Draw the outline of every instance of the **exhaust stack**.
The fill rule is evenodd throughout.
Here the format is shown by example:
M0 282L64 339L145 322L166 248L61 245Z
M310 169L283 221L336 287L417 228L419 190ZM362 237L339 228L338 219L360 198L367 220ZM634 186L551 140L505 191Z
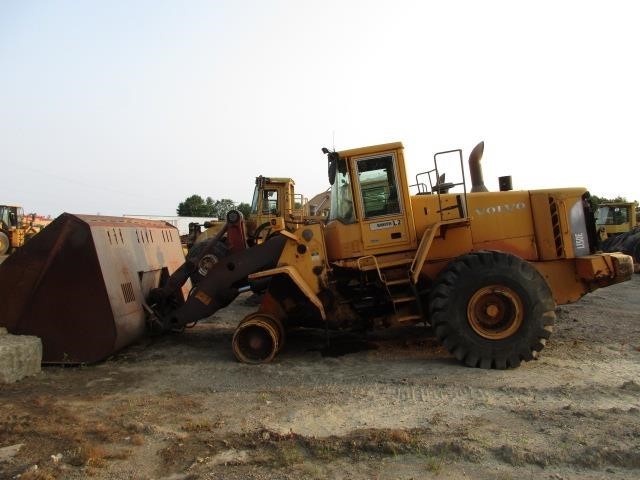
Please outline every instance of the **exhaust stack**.
M474 147L469 156L469 167L472 184L471 192L489 192L484 183L482 169L480 162L482 158L484 149L484 142L482 141Z

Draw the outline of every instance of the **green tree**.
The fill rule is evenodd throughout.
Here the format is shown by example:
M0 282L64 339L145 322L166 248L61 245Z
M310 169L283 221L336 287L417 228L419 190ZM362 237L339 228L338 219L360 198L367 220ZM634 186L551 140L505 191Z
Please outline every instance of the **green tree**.
M241 203L237 205L237 210L241 212L246 219L250 214L251 212L251 205L247 203L243 202L241 202Z
M214 202L212 211L215 216L222 220L226 218L226 214L231 210L236 208L236 205L234 201L230 199L222 199Z
M211 217L215 216L214 210L215 202L211 197L207 197L206 200L196 194L186 197L185 201L179 203L177 210L177 215L182 216Z
M592 198L593 203L597 204L606 203L627 203L627 201L626 197L620 196L618 196L612 199L609 199L604 197L600 197L596 195L591 195L591 200Z

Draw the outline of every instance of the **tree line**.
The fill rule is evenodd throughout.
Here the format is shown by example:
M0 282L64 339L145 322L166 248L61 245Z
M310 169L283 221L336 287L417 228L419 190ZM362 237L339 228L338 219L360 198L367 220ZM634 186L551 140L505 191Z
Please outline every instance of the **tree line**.
M222 220L231 209L239 210L246 217L250 214L251 206L247 203L242 202L237 203L230 199L225 199L215 200L209 196L204 198L197 194L193 194L180 203L177 208L177 214L181 216L206 217L216 217Z

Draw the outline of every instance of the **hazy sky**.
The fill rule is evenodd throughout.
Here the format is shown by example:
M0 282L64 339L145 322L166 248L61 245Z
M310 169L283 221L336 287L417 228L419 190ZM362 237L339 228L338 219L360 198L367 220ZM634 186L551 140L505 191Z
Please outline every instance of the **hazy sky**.
M431 168L434 151L462 147L466 155L477 142L485 140L484 171L488 188L497 189L497 176L511 174L515 189L586 185L594 194L640 199L638 146L640 105L640 9L633 2L393 1L108 1L0 1L0 160L3 182L0 202L22 204L26 211L57 215L61 212L174 215L178 203L192 194L250 202L255 175L292 176L299 192L312 196L328 187L323 146L343 149L402 140L410 175Z

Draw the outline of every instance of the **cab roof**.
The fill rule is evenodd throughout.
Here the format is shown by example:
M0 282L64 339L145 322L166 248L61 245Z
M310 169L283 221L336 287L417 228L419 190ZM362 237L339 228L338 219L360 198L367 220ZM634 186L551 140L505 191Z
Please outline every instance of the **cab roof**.
M339 151L338 154L342 157L348 157L371 154L381 152L398 149L403 149L403 145L402 142L394 142L392 143L382 144Z

